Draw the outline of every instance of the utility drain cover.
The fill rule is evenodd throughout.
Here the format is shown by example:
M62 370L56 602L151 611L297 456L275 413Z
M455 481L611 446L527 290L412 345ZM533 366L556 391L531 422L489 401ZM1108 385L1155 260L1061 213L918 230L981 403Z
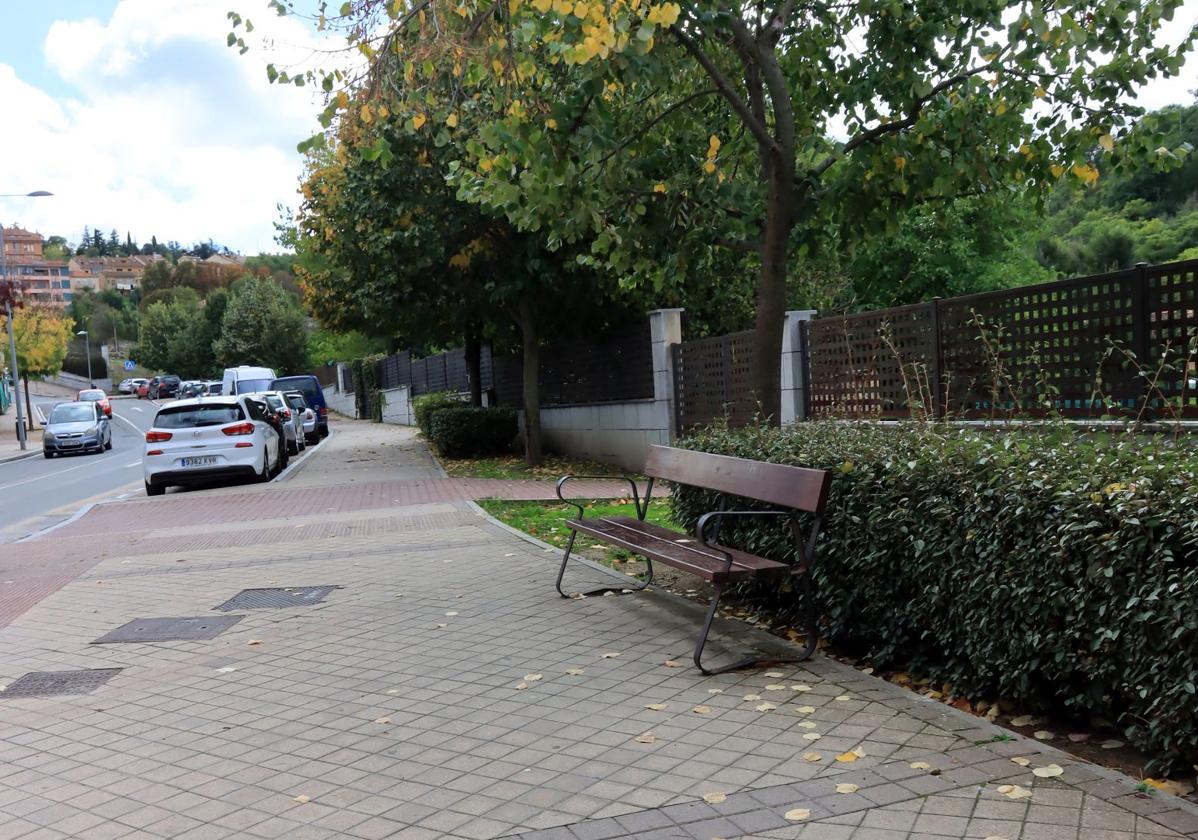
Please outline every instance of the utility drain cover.
M210 616L188 617L150 618L135 619L94 641L93 644L136 642L156 642L182 640L211 640L245 617L239 616Z
M34 672L26 674L8 686L0 695L0 699L26 698L89 694L95 689L104 684L122 668L49 672Z
M328 594L341 587L334 585L323 585L319 586L251 589L243 590L215 609L221 611L248 609L265 609L309 606L322 602Z

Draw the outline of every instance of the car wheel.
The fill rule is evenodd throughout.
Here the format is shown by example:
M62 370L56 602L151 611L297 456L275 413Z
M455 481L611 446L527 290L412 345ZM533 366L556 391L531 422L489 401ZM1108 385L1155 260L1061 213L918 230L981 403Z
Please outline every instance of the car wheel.
M113 447L112 439L110 434L104 446L104 450L111 451Z
M44 458L49 459L54 458L53 454L49 451L45 450L43 450L43 454Z
M260 471L256 477L257 481L264 483L270 481L272 474L269 463L269 454L267 449L264 445L262 466Z
M166 489L165 485L153 485L147 481L145 483L145 491L147 496L159 496L164 495Z

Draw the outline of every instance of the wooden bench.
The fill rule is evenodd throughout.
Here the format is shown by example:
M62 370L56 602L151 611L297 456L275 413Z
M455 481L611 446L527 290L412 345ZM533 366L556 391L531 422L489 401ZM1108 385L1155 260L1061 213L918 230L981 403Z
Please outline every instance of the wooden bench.
M578 533L644 556L648 570L645 580L637 587L604 587L583 594L644 589L652 581L654 561L695 575L711 583L715 591L694 651L694 664L706 675L773 662L805 660L816 650L817 626L810 572L831 478L829 472L660 446L652 446L643 473L650 478L642 501L635 481L627 476L637 517L613 516L586 519L583 505L562 495L564 486L572 479L604 477L565 475L556 484L558 498L578 509L578 516L565 521L571 530L555 586L562 597L572 597L562 590L562 580ZM712 670L702 664L702 655L721 595L731 585L753 578L790 582L803 600L802 611L807 636L802 655L792 660L747 659ZM653 486L657 479L719 492L719 509L700 515L692 536L645 521ZM795 547L793 563L779 562L719 544L719 533L722 520L734 517L779 517L787 519ZM727 496L757 500L782 508L771 510L725 510ZM809 530L804 537L799 513L811 515Z

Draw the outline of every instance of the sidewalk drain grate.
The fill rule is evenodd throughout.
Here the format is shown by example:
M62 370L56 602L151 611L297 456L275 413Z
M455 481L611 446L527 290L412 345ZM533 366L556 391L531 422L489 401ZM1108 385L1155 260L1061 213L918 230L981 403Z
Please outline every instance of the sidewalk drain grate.
M248 609L266 609L309 606L320 603L333 591L342 587L334 585L323 585L319 586L249 589L243 590L215 609L221 611Z
M211 640L241 620L244 616L215 616L148 618L136 619L111 631L93 642L94 644L137 642L156 642L182 640Z
M121 667L111 669L93 669L52 672L34 672L28 673L9 685L0 695L0 699L26 698L89 694L94 690L104 684L114 675L121 671Z

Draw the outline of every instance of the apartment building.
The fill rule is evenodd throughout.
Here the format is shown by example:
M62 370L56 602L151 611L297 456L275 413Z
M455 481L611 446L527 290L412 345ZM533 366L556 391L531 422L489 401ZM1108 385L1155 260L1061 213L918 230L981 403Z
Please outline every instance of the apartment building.
M40 234L14 226L2 230L5 273L3 279L16 281L22 286L24 298L30 302L62 307L67 305L73 297L69 266L65 261L44 259L44 240Z

